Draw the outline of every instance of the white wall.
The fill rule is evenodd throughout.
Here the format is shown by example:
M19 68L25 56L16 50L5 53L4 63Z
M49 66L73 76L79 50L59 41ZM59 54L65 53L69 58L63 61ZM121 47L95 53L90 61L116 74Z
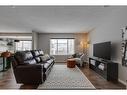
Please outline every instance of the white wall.
M101 26L96 27L94 31L90 32L90 43L91 41L89 55L92 56L93 54L93 49L92 45L95 43L99 42L110 41L112 42L113 47L112 51L113 50L112 60L117 62L118 64L119 62L119 71L118 76L119 74L119 79L120 81L125 83L125 82L127 79L127 67L123 67L121 61L121 40L122 42L121 28L125 27L126 25L127 27L127 8L118 7L118 9L114 10L111 14L107 14L109 15L104 19L103 20L100 25Z
M80 35L72 33L64 33L66 34L60 33L51 33L45 34L47 33L41 33L40 35L39 33L38 40L39 44L38 45L38 49L41 49L46 53L50 54L50 39L53 38L75 38L75 52L82 52L82 51L80 47L80 41L82 38ZM65 56L67 55L56 55L55 58L56 58L56 62L66 62L66 59L71 55Z

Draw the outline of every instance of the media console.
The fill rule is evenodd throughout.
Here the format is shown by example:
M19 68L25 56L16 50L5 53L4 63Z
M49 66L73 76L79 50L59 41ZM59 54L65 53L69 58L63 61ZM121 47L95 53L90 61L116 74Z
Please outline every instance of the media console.
M93 70L97 73L99 74L107 80L110 81L118 81L118 64L114 62L107 60L102 60L98 58L93 57L89 57L89 68Z

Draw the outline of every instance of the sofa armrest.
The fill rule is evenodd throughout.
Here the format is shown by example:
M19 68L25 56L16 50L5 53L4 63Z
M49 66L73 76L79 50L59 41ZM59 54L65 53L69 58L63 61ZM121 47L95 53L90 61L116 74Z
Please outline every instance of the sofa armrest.
M42 83L43 79L43 75L42 77L43 73L43 64L30 64L28 65L22 65L18 66L14 69L14 73L16 78L17 83L22 83L31 84Z

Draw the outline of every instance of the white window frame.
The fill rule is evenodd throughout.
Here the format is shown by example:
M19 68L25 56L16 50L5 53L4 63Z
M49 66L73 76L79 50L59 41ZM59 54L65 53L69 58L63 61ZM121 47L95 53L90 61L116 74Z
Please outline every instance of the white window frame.
M75 53L75 38L51 38L50 41L50 55L71 55ZM67 54L58 54L58 40L62 40L60 39L66 39L67 41ZM57 54L52 54L51 51L51 40L53 39L57 40ZM68 51L68 41L69 39L73 39L74 41L74 50L72 54L69 54Z

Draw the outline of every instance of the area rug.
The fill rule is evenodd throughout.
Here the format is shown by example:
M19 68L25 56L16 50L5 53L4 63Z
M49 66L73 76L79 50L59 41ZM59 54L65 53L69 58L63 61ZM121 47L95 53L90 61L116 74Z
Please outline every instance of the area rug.
M80 70L77 66L74 68L67 68L67 66L65 65L54 65L47 79L43 84L39 85L38 89L52 89L50 90L55 89L53 90L58 89L58 90L61 89L95 89L95 88L92 84L87 78Z

